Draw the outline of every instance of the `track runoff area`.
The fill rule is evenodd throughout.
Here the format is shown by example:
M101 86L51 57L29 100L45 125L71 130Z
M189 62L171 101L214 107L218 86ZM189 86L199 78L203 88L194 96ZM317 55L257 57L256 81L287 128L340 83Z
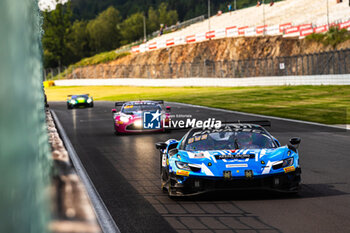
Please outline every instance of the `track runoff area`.
M350 134L343 129L305 122L247 114L175 103L165 103L172 107L172 114L188 115L200 120L212 118L224 121L232 121L271 120L271 126L268 131L285 145L291 137L301 137L302 141L299 148L302 173L302 188L298 195L283 195L271 192L255 191L239 191L217 192L186 198L170 198L161 190L159 172L159 153L155 147L155 142L163 142L171 138L180 139L188 130L178 130L167 133L143 134L115 136L111 110L114 106L114 102L96 102L94 108L68 110L65 102L52 102L49 107L55 112L95 188L121 232L229 232L350 232L350 184L350 155Z

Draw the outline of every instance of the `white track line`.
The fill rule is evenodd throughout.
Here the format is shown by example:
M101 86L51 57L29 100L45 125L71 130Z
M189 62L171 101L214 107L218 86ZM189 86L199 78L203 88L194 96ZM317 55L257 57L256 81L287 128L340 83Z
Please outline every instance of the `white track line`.
M51 110L52 115L54 119L56 126L67 150L77 173L84 185L86 189L91 202L93 204L94 210L103 233L120 233L120 231L109 212L100 196L87 173L81 161L76 153L74 148L71 143L60 122L57 116L53 110Z
M183 103L173 102L167 102L185 106L200 108L210 110L218 111L243 115L256 117L263 118L267 118L277 120L293 122L297 123L306 124L317 126L333 128L337 129L341 129L346 130L346 128L340 126L336 126L319 123L293 119L276 117L272 116L264 115L249 113L235 111L209 107L197 105Z

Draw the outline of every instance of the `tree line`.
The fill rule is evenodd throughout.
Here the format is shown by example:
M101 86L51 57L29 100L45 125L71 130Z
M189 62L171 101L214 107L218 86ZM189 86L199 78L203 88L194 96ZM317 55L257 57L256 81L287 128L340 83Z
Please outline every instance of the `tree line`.
M72 0L65 4L61 4L57 1L56 10L43 12L43 24L44 34L42 39L44 51L44 68L66 66L82 59L105 51L109 51L143 38L143 23L145 17L147 32L149 34L160 29L160 24L171 26L175 24L179 21L183 21L201 15L207 15L208 9L207 0L135 0L131 1L119 0ZM216 0L211 0L211 15L215 14L218 10L227 11L227 4L233 5L234 1ZM239 9L256 4L257 0L237 0L237 9Z
M168 5L168 9L177 11L180 22L186 20L202 15L206 15L208 11L207 5L209 0L134 0L130 1L124 0L72 0L73 19L76 20L86 19L90 19L95 18L96 14L103 11L109 7L109 6L113 6L121 12L121 16L124 18L134 13L141 12L147 12L150 7L157 9L161 3L165 3ZM211 6L211 14L215 14L219 10L223 11L227 10L227 5L231 4L233 8L235 0L210 0ZM256 5L258 0L236 0L237 10L249 6ZM267 0L264 2L268 2L271 0Z
M124 19L119 11L115 7L111 6L97 15L94 19L88 20L78 20L72 21L73 14L71 5L71 1L65 4L58 3L55 10L43 12L43 26L44 32L42 40L44 51L44 68L66 66L80 60L85 57L91 56L98 53L115 49L121 46L143 38L144 30L144 19L147 29L146 34L159 30L160 25L172 25L178 23L178 13L174 10L168 10L167 3L162 3L156 8L150 7L146 14L139 12L134 13L128 16Z

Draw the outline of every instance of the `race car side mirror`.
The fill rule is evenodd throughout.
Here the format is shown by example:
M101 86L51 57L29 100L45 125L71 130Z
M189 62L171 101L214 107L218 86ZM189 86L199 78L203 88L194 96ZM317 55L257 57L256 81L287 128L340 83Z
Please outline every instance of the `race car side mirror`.
M159 142L155 144L156 148L156 149L161 150L165 150L167 148L167 144L164 142Z
M118 111L116 109L112 109L111 111L112 113L116 113Z
M171 107L170 106L166 106L166 112L171 112Z
M301 141L301 138L295 137L296 138L291 138L289 141L290 144L288 146L289 149L295 152L297 152L297 148L298 148Z
M173 156L177 154L179 151L177 148L173 148L175 149L172 149L168 152L169 156Z
M292 138L289 140L290 144L295 146L300 144L301 142L301 138L297 137L293 137L295 138Z

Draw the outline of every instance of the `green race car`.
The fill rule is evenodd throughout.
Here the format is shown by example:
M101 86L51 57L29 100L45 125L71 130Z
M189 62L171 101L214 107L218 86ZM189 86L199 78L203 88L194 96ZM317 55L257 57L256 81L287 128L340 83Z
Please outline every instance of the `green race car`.
M82 107L92 107L94 106L93 99L89 94L84 94L80 95L68 95L67 98L67 108L70 109Z

